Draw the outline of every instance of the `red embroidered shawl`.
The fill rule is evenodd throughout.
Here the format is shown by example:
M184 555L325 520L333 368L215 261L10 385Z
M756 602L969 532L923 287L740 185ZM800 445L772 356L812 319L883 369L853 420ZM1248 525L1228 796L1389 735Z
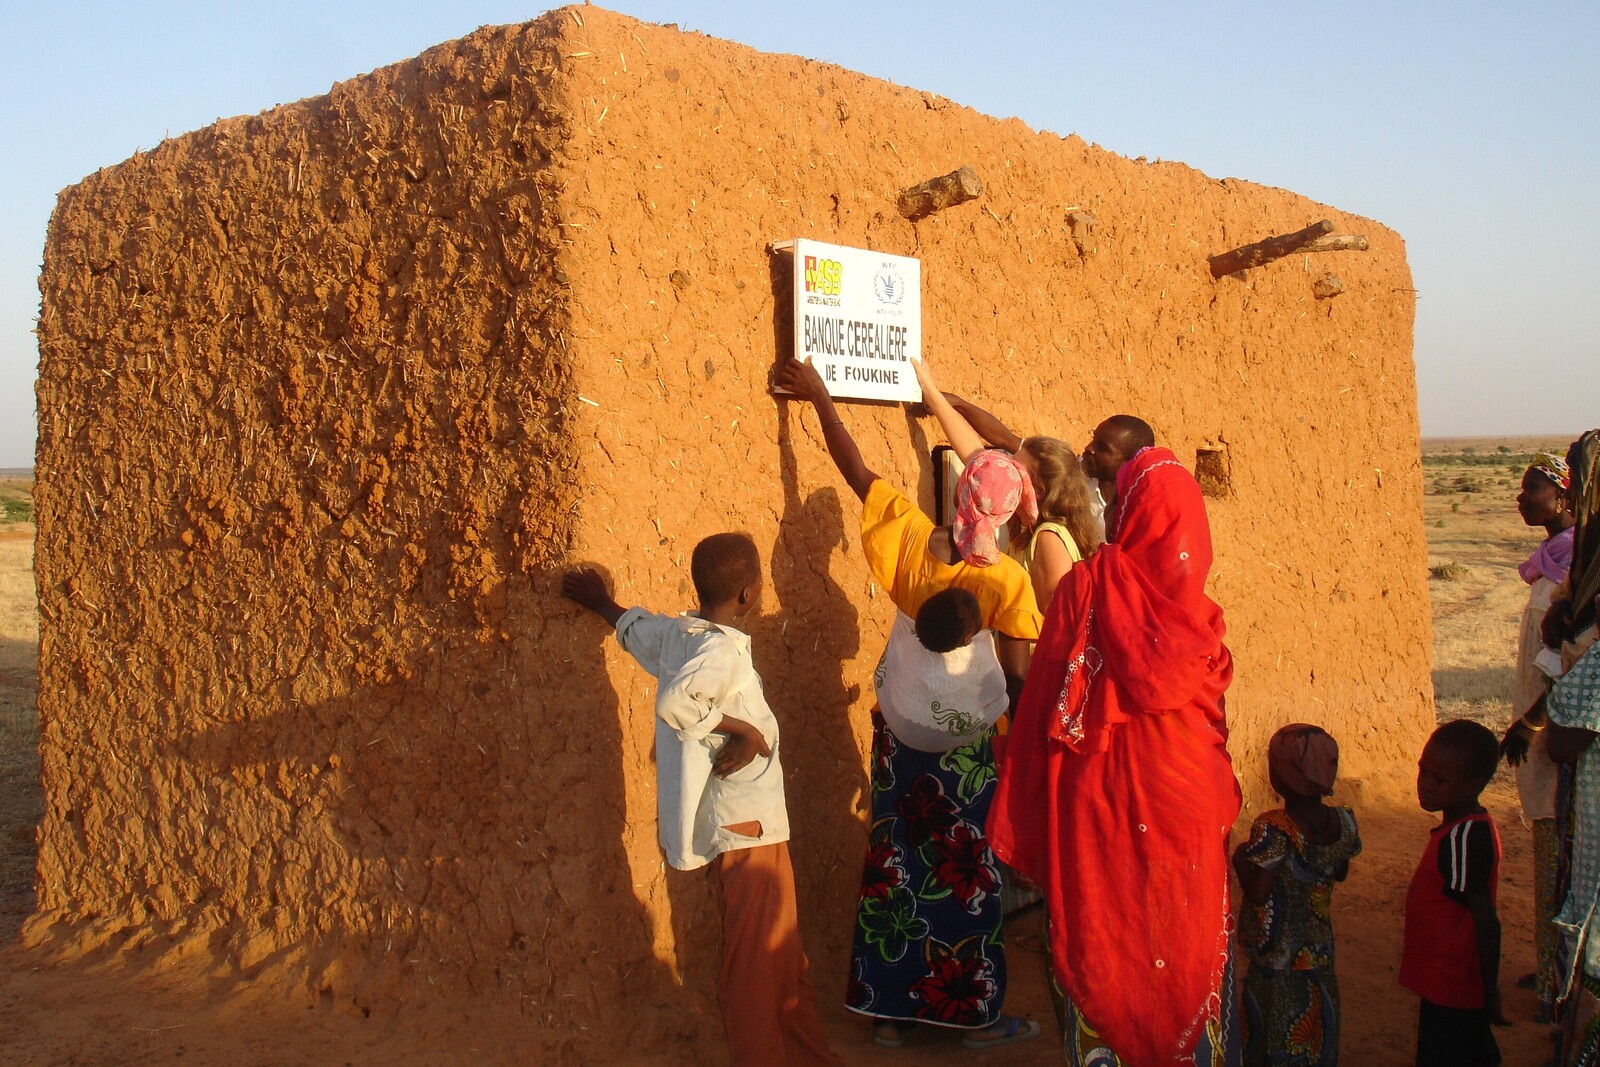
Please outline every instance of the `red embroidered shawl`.
M1108 517L1108 543L1070 571L1054 594L1011 733L987 830L996 854L1043 888L1049 909L1054 969L1064 990L1107 1044L1131 1065L1168 1063L1190 1056L1204 1027L1217 1025L1229 927L1225 846L1241 798L1225 747L1223 695L1233 672L1220 608L1203 592L1213 550L1198 483L1167 449L1146 449L1118 471L1118 498Z

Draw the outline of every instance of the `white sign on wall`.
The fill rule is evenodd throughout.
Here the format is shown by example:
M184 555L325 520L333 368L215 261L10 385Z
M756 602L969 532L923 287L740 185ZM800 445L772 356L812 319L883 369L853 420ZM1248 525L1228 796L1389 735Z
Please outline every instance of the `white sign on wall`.
M917 259L801 239L774 246L793 249L795 357L815 364L834 397L896 401L919 401L922 394L910 361L920 360L920 263Z

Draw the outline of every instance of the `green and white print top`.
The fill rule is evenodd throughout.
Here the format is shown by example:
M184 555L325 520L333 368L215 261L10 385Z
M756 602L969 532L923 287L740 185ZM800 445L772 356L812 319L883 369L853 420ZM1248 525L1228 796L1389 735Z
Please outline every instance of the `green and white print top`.
M1588 975L1600 978L1600 925L1593 920L1600 895L1600 742L1590 744L1577 761L1574 785L1575 822L1570 885L1565 903L1554 921L1569 938L1585 936L1583 967ZM1600 734L1600 642L1595 643L1554 685L1546 703L1550 721L1560 726L1580 728Z

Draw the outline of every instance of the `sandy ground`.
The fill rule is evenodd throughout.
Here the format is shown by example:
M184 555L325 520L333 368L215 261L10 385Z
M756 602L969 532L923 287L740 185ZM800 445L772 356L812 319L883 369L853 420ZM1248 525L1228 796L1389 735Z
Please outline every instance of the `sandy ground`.
M33 714L37 633L31 577L32 541L26 528L0 532L0 946L0 1061L9 1064L462 1064L530 1062L516 1052L532 1021L485 1006L428 1007L365 1016L316 1001L273 999L216 971L208 954L181 940L115 941L64 960L28 950L18 940L19 925L32 904L32 826L41 811ZM1432 565L1457 564L1431 583L1436 624L1436 688L1441 719L1467 715L1499 726L1505 720L1513 629L1523 593L1512 568L1538 538L1520 525L1511 502L1516 478L1507 470L1435 459L1424 470L1431 487L1426 506ZM1410 798L1411 782L1404 776L1342 801L1356 805L1366 847L1335 899L1343 993L1344 1062L1371 1065L1409 1063L1417 1001L1396 986L1405 888L1432 821ZM953 1039L923 1035L896 1052L874 1047L862 1022L830 1004L823 1011L835 1045L850 1064L1053 1063L1050 1014L1039 947L1037 910L1021 914L1009 927L1013 977L1008 1009L1045 1022L1046 1040L981 1054L965 1053ZM1514 789L1503 774L1484 797L1502 827L1505 849L1501 886L1506 1005L1515 1025L1499 1034L1509 1067L1542 1064L1551 1051L1547 1028L1533 1024L1533 995L1513 988L1512 979L1532 969L1530 837L1519 822ZM722 1063L720 1048L667 1056L630 1047L620 1034L611 1064ZM1477 482L1478 492L1455 491L1461 476Z

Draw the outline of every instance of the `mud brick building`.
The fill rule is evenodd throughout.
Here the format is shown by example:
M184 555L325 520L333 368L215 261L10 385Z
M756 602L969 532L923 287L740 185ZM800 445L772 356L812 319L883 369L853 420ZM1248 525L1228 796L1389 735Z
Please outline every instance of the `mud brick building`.
M456 992L519 1006L548 1057L582 1060L622 1026L635 1044L715 1048L716 913L706 878L665 871L655 842L650 680L557 592L560 570L578 561L608 564L623 602L688 607L687 552L706 533L748 529L771 563L766 612L752 625L758 662L783 729L803 923L823 997L840 994L861 850L871 670L892 616L856 545L858 505L832 472L814 418L768 396L784 326L772 241L801 236L920 258L925 346L945 382L1023 429L1081 442L1105 414L1135 412L1206 475L1218 558L1210 588L1227 613L1238 674L1229 698L1233 754L1252 803L1265 801L1265 739L1291 717L1323 722L1339 735L1352 784L1406 776L1432 713L1409 269L1397 234L1289 192L1118 155L851 72L580 7L466 37L303 101L171 139L64 191L49 229L42 280L38 551L45 814L36 941L73 929L154 929L218 955L241 978L282 981L354 1008ZM874 468L929 497L934 427L888 405L844 409ZM1367 252L1300 253L1218 280L1208 256L1322 219L1369 242ZM899 191L964 163L983 178L981 198L910 222L895 209Z

